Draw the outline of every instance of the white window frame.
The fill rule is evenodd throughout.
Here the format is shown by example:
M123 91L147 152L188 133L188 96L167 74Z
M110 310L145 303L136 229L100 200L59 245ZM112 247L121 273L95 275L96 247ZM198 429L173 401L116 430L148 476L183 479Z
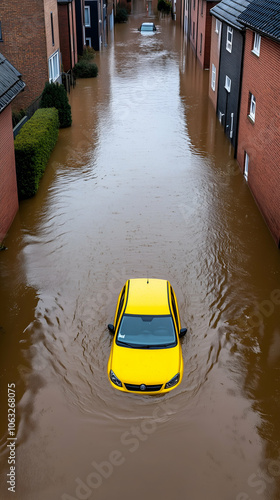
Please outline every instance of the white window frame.
M231 53L232 52L233 34L233 28L229 26L227 26L227 35L226 46L226 50Z
M254 95L252 94L250 94L250 105L249 116L252 121L255 122L256 110L256 99Z
M260 54L261 36L257 33L255 31L254 36L254 43L252 52L259 57L260 55Z
M214 92L215 92L216 86L216 68L214 64L212 62L212 66L211 83L211 87Z
M91 27L91 23L90 10L90 6L85 6L84 8L85 24L86 29L87 27ZM86 13L87 11L88 20L88 24L86 21Z
M60 62L59 51L57 50L56 52L51 55L48 61L49 71L49 82L54 82L59 78L60 74Z
M233 133L234 117L234 113L231 113L231 119L230 134L230 139L234 138L233 137Z
M91 45L92 41L90 37L86 37L85 41L86 39L86 44L88 47L92 47L92 43ZM87 44L88 41L88 46Z
M215 33L217 33L219 36L221 29L221 23L222 25L221 21L216 18Z
M244 172L243 172L245 180L248 181L249 164L249 156L245 150L244 166Z
M231 89L231 80L226 74L225 81L225 86L224 86L228 93L230 93Z

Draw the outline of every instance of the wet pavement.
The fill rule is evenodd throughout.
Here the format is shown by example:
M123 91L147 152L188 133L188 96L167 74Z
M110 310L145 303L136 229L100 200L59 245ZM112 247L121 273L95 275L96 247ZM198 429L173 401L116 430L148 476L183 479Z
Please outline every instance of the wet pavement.
M16 492L12 497L20 500L129 499L254 500L280 498L280 290L280 268L279 253L241 174L208 97L208 72L201 69L181 32L170 19L154 20L158 31L145 37L136 30L144 18L134 15L126 25L116 25L114 42L96 56L99 78L79 81L70 95L73 119L72 128L62 130L36 197L23 202L5 242L8 250L0 253L1 460L0 477L1 500L11 498L7 477L12 439L8 433L7 384L15 384L16 398ZM188 327L188 335L183 339L184 377L180 386L166 395L152 396L124 394L111 388L105 372L112 342L106 324L112 322L119 291L127 278L144 276L169 279L177 294L182 325Z

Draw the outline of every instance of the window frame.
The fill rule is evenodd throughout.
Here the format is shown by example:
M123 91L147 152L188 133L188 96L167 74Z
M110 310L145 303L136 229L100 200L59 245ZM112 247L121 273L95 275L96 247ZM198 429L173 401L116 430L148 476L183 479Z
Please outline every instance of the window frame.
M53 12L51 12L50 14L51 30L52 44L53 48L55 45L54 30L53 16Z
M2 31L2 26L1 25L2 21L0 19L0 42L3 42Z
M255 95L250 92L249 95L249 114L248 116L253 123L255 123L256 113L256 99Z
M261 35L255 32L254 31L254 35L253 46L252 53L259 57L260 55Z
M229 94L231 91L231 78L226 75L225 78L225 83L224 87Z
M215 93L216 87L216 67L212 62L211 82L211 88Z
M91 21L90 10L90 6L85 6L84 8L85 24L85 28L90 28L91 26ZM88 14L88 25L86 22L86 11Z
M244 167L243 174L246 181L248 181L249 165L250 158L247 152L245 150L244 153Z
M48 60L49 76L49 83L57 81L60 75L60 61L59 50L57 50L50 56ZM57 74L55 78L54 71L55 68L54 61L57 60Z
M215 33L217 33L219 36L221 29L221 24L222 24L220 20L216 18Z
M230 53L232 52L233 38L233 28L229 26L227 26L227 33L226 46L226 50ZM229 34L231 35L230 40L229 38Z

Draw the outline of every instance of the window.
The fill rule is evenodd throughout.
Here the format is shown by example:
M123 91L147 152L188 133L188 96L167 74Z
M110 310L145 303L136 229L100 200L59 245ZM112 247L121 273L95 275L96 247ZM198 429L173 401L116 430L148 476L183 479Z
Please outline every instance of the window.
M249 160L249 156L246 151L245 153L244 164L244 176L247 182L248 178L248 174Z
M256 99L254 95L250 93L249 96L249 116L252 121L255 122L256 104Z
M212 90L215 91L216 77L216 68L214 64L212 64L212 70L211 85Z
M193 0L193 8L195 11L195 0Z
M91 27L90 16L90 6L85 6L84 10L85 18L85 27Z
M226 89L229 94L231 90L231 80L226 74L225 81L225 89Z
M203 16L203 6L204 8L203 0L202 0L201 5L201 16Z
M122 290L120 299L118 307L118 312L117 312L115 328L117 328L117 326L120 316L123 306L124 302L125 292L125 285Z
M217 18L216 20L216 24L215 31L217 34L220 34L221 28L221 23L222 25L221 20L220 22Z
M203 36L201 32L200 37L200 56L202 53L202 46Z
M3 41L2 34L1 21L0 22L0 41Z
M195 37L195 22L193 22L193 40Z
M53 19L53 15L52 11L50 15L51 21L51 28L52 42L52 46L56 45L55 44L54 37L54 32Z
M227 35L226 46L226 50L230 52L231 54L232 50L232 46L233 34L233 29L231 27L227 26Z
M231 140L233 137L233 133L234 117L234 113L231 113L231 120L230 135Z
M87 38L85 39L86 41L86 45L87 47L91 47L92 46L91 43L91 38Z
M174 294L172 287L170 287L171 293L171 299L172 307L175 319L177 330L179 334L179 322L177 308L175 299Z
M260 51L261 37L259 34L255 33L254 36L253 50L252 51L255 55L259 56L260 55Z
M60 75L59 53L57 50L49 59L49 81L51 82L55 82L58 78Z

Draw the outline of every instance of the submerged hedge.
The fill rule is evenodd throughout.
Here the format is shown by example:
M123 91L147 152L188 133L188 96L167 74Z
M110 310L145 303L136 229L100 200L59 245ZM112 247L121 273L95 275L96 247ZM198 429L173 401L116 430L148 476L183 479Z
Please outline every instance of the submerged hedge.
M50 108L46 109L42 108L37 110L33 116L22 128L15 140L15 154L18 189L19 198L24 199L29 198L35 195L38 189L40 179L44 172L51 153L57 141L59 125L58 111L54 108Z
M60 128L63 128L71 126L72 120L71 111L71 107L68 99L67 92L64 86L60 84L56 83L51 83L47 82L43 91L41 100L40 104L40 108L57 108L59 117Z
M80 61L76 63L73 69L73 72L76 78L88 78L97 77L98 73L98 66L93 62L83 59L80 60Z

